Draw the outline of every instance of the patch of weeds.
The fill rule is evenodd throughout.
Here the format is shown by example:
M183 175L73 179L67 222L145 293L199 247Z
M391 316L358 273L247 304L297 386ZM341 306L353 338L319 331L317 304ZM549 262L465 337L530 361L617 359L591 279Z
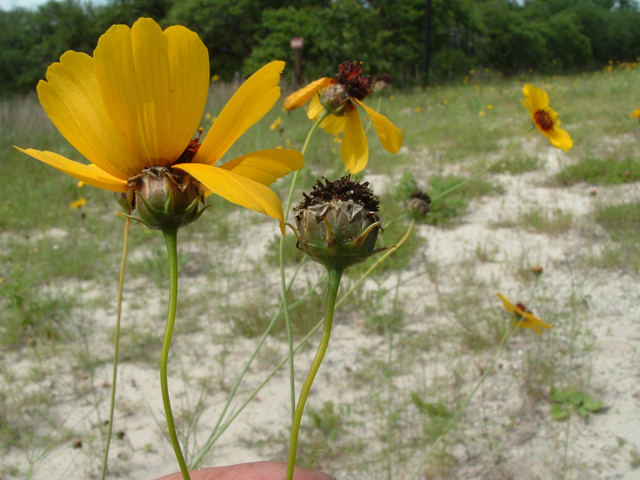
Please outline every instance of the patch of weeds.
M507 173L515 175L537 170L539 168L540 162L538 158L526 155L518 156L509 157L492 167L490 171L496 173Z
M375 333L379 335L383 335L389 330L395 333L401 330L404 322L404 311L402 302L393 302L392 308L385 308L383 298L390 292L383 288L367 293L362 304L366 311L366 314L363 327L367 333Z
M450 419L454 416L454 412L449 411L444 403L440 402L425 402L417 392L411 392L411 403L417 408L420 413L424 415L425 422L424 427L424 431L428 441L433 441L441 435Z
M562 420L566 419L574 412L583 418L587 418L591 414L603 411L603 402L594 400L589 396L578 390L570 389L566 389L560 390L552 387L551 392L551 399L553 403L551 407L551 413L554 420Z
M551 213L546 210L540 209L534 209L521 215L521 224L527 229L534 232L543 233L554 236L560 235L567 232L573 225L573 218L571 214L558 209Z
M630 465L633 470L640 468L640 455L636 449L630 451L630 455L631 459L630 461Z
M608 206L598 211L596 215L596 222L604 228L618 245L604 250L601 256L601 262L605 267L616 268L621 266L625 266L637 272L640 268L640 254L638 251L637 246L640 239L640 202L638 203L630 203Z
M593 184L614 185L632 182L640 180L640 161L638 160L629 158L624 160L611 159L603 160L592 158L581 159L577 164L566 167L557 174L557 180L563 185L571 185L582 182Z
M494 194L502 193L502 188L482 178L479 178L472 181L448 194L441 198L432 201L430 212L427 217L426 223L433 225L441 225L465 214L469 204L472 199ZM427 192L433 199L455 187L466 179L463 177L449 175L451 176L436 176L431 178Z

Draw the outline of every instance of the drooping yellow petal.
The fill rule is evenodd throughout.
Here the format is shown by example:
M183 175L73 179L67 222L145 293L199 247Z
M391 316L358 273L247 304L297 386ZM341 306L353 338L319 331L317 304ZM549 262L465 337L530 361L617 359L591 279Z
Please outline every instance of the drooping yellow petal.
M127 148L114 128L101 97L96 78L93 59L86 54L69 51L61 56L60 63L54 63L47 70L46 81L40 81L37 87L39 99L47 115L62 134L82 155L106 172L118 178L125 179L140 172L143 165Z
M401 148L403 141L403 133L390 121L386 117L365 105L362 101L356 100L357 103L365 109L370 119L384 148L391 153L396 154Z
M520 311L505 297L502 294L498 293L496 294L503 303L504 308L507 312L512 313L520 313Z
M573 145L573 141L569 134L565 129L559 128L554 125L553 129L547 132L544 132L550 141L553 146L566 152L571 149Z
M324 89L336 81L328 77L325 77L312 82L301 89L298 90L285 99L283 106L286 110L293 110L299 108L309 101L318 90Z
M539 318L528 312L524 315L524 321L521 325L521 328L530 328L532 329L541 335L543 334L542 328L551 329L552 325L546 323Z
M258 151L239 157L224 164L219 167L257 182L268 187L279 178L283 177L292 171L296 171L303 167L304 159L302 154L296 150L288 149L268 149Z
M231 202L272 217L279 221L281 230L284 236L284 216L281 202L274 192L260 183L227 170L209 165L193 163L175 165L173 168L181 169L190 174L204 185L207 189Z
M369 152L366 135L356 108L353 111L343 117L345 120L345 132L343 138L341 150L341 156L345 165L346 170L352 174L356 174L364 169L368 162Z
M273 106L280 95L280 75L284 68L285 63L281 61L273 61L254 73L236 92L224 108L203 141L201 146L194 158L194 162L212 165L217 162L238 138L266 114Z
M308 108L307 113L308 118L315 122L320 116L324 110L324 108L321 103L318 95L314 95L312 98Z
M526 84L523 88L524 101L522 103L529 111L532 114L539 110L543 110L549 106L549 97L547 93L541 89L533 86L532 84Z
M105 172L95 165L85 165L68 159L55 153L47 151L40 151L32 149L23 149L15 147L20 151L37 159L87 184L103 189L118 192L124 192L128 189L126 181L112 176Z

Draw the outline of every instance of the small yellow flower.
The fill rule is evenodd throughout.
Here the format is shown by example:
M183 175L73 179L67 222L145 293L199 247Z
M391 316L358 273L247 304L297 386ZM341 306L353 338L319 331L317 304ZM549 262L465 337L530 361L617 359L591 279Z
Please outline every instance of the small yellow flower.
M77 183L77 187L79 188L83 188L85 185L86 184L82 181L78 181Z
M487 110L492 110L494 108L492 104L490 104L486 106Z
M294 110L310 102L307 114L310 119L317 121L326 109L330 114L319 125L328 133L336 134L344 132L341 153L345 168L352 174L362 171L368 163L369 149L366 135L356 106L362 107L367 113L383 147L391 153L397 153L402 145L403 136L400 130L384 116L365 105L363 101L371 91L371 83L368 77L363 77L363 67L357 63L344 62L339 67L339 72L335 79L326 77L317 80L290 95L284 102L284 109Z
M211 81L214 82L219 81L220 77L219 75L215 74L211 77Z
M525 306L519 303L514 305L498 292L497 295L503 303L504 309L515 316L515 325L521 328L530 328L540 335L544 332L540 328L550 329L552 326L544 322L539 318L534 316L531 312L527 310Z
M70 204L70 208L77 209L85 205L86 204L86 200L85 198L81 198L75 201Z
M420 108L419 106L414 109L414 110L416 113L420 113L421 111L421 106Z
M280 125L282 121L282 120L279 116L272 124L271 123L270 130L274 130L278 128Z
M485 115L485 110L481 110L483 111L480 111L479 116L481 117Z
M280 96L279 80L285 62L275 61L263 67L246 81L229 101L201 143L198 128L206 103L210 79L208 51L197 34L179 25L163 30L153 19L141 18L131 27L114 24L100 39L92 57L83 53L68 51L47 69L46 80L40 81L37 87L39 99L48 116L63 135L91 164L78 163L52 152L29 149L21 151L92 186L117 192L132 192L131 182L145 170L158 167L181 171L191 176L209 193L216 193L231 202L278 219L284 233L284 215L279 198L269 187L276 179L302 167L304 158L298 151L269 149L250 153L216 166L235 141L270 110Z
M212 116L210 113L206 113L205 115L205 119L207 120L211 120Z
M285 142L286 147L291 147L292 143L290 139L286 139Z
M448 104L448 100L444 99L446 100L443 100L443 104L446 105Z
M640 120L640 108L638 108L634 110L631 115L632 117L637 118Z
M538 130L544 134L550 141L553 146L566 152L573 146L573 142L569 134L563 129L559 128L561 123L556 112L549 105L549 97L547 93L541 89L535 87L531 84L526 84L523 88L523 92L524 98L521 102L529 112L532 120Z

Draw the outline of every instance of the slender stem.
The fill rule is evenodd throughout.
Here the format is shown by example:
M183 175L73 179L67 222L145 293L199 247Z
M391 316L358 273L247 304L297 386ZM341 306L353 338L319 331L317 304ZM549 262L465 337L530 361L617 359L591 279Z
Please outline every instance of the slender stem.
M162 348L160 370L161 392L170 439L184 480L190 480L189 472L180 447L171 406L168 388L167 370L169 351L176 313L177 304L178 284L177 230L163 230L166 245L169 265L170 290L169 295L168 316Z
M495 365L505 351L507 342L516 330L524 320L524 317L506 330L499 344L498 349L491 363L484 371L480 379L471 393L467 397L459 408L447 424L442 432L428 451L426 457L420 464L411 478L411 480L415 480L423 467L424 467L431 455L444 437L451 429L459 416L466 408L484 382L489 373L492 371ZM536 278L536 282L532 291L531 300L533 300L538 283L538 278Z
M470 182L476 179L493 168L497 164L503 160L515 147L526 134L536 127L532 127L520 135L511 145L503 155L483 169L475 173L475 174L449 189L444 192L432 197L432 202L445 196L460 188Z
M282 302L285 318L289 351L290 396L291 410L291 416L293 421L295 410L295 389L294 368L293 339L288 304L284 259L284 236L280 237L279 252L279 256L282 296ZM320 124L329 113L325 109L321 115L309 131L301 152L303 156L305 155L312 136ZM291 206L294 191L298 175L298 171L296 171L293 176L287 200L286 208L284 212L284 221L287 222L288 216Z
M305 405L314 380L319 369L329 344L336 300L342 274L342 270L328 270L328 281L323 333L318 350L305 380L295 412L291 435L288 464L287 471L286 480L292 480L294 472L297 451L299 431Z
M116 388L118 359L122 304L125 269L126 261L128 250L129 230L130 226L130 218L125 217L124 242L119 280L117 305L116 326L114 345L114 357L111 392L110 399L110 405L108 427L105 450L102 467L101 476L101 480L105 479L107 469L108 457L112 432L114 412Z
M204 455L240 414L246 407L258 394L271 379L289 359L288 355L275 366L258 387L256 387L240 406L229 418L215 434L211 436L199 454L198 462ZM404 236L395 246L388 249L359 279L336 303L336 307L339 307L364 281L372 272L377 267L390 255L398 249L409 238L416 220L412 220ZM321 319L302 339L294 349L293 353L297 353L324 323L324 319Z

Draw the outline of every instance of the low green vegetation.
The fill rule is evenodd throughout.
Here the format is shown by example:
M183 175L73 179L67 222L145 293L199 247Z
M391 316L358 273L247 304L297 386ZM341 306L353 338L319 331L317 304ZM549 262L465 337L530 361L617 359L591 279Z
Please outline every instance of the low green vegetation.
M606 160L602 160L593 158L586 158L578 161L578 163L565 167L557 176L558 181L563 185L572 185L580 182L584 182L593 185L615 185L625 183L631 183L640 180L640 160L631 158L620 160L611 158Z

